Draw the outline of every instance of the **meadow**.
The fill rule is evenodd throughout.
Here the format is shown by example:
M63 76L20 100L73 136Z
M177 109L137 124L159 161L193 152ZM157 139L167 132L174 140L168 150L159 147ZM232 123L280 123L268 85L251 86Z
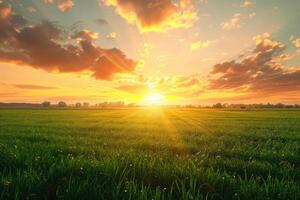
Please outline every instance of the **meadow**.
M130 109L77 110L12 110L6 109L0 110L0 199L260 199L264 200L283 199L300 199L300 110L229 110L164 108L132 108Z

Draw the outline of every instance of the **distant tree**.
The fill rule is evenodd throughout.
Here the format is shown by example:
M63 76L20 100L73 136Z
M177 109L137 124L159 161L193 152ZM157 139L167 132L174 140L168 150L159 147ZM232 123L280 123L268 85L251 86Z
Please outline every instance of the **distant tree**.
M75 104L75 106L76 108L80 108L81 106L81 102L80 104L79 102Z
M84 102L83 105L85 107L89 107L89 103L88 102Z
M265 108L272 108L274 106L272 104L268 102L265 106Z
M128 107L135 107L136 105L136 103L130 103L129 102Z
M223 108L223 107L222 103L216 103L218 104L214 104L213 107L214 108Z
M115 104L116 107L124 107L125 103L121 101L117 102Z
M284 108L285 105L281 103L278 103L274 106L277 108Z
M60 101L58 104L59 107L67 107L67 106L66 102Z
M47 101L46 101L42 103L42 106L45 107L50 107L51 103Z

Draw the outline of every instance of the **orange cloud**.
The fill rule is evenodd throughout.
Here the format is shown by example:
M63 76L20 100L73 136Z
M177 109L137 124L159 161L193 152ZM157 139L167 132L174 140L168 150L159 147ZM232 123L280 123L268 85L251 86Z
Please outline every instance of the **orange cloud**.
M121 85L115 88L121 91L124 91L130 93L142 93L146 91L147 91L148 87L144 84L138 83L134 84L131 84Z
M86 40L90 41L98 39L99 34L96 32L95 32L88 30L84 29L86 30L82 30L77 33L75 33L77 34L73 37L80 41L82 40Z
M78 43L74 42L74 37L62 30L57 26L48 21L44 21L38 24L34 25L18 15L11 14L3 18L0 19L0 62L11 62L21 65L25 65L51 72L76 72L87 71L91 72L96 79L103 79L108 80L112 79L115 74L124 73L129 73L135 70L136 62L127 58L123 52L116 48L110 49L105 49L95 45L92 40L96 38L96 34L93 32L85 30L77 33L75 39L77 39Z
M295 47L300 48L300 38L298 38L292 41L295 46Z
M21 89L37 90L46 90L53 89L57 89L56 87L44 86L38 85L22 84L16 84L13 86Z
M61 1L57 4L59 5L57 6L60 11L64 12L70 9L74 6L74 4L72 0L59 0ZM53 2L51 1L50 1L51 4ZM49 3L49 0L48 0L48 4Z
M116 7L116 12L125 19L131 24L135 24L141 32L159 32L166 31L173 28L189 27L197 20L197 16L194 8L194 4L193 0L180 0L179 5L176 4L170 0L150 0L146 1L136 0L103 0L106 5Z
M209 89L230 90L245 92L251 92L255 94L262 93L265 95L272 95L285 92L295 92L300 90L300 69L288 69L283 63L285 55L283 52L286 48L286 46L277 41L270 39L270 35L268 32L253 38L256 44L255 48L250 55L245 56L239 60L233 60L215 65L211 73L214 78L209 81Z
M203 80L200 76L196 75L189 76L184 76L162 77L163 78L155 77L140 77L140 79L130 83L123 83L115 88L115 89L126 92L134 94L144 94L150 91L158 91L166 96L170 96L178 98L194 98L203 92Z
M6 18L11 14L12 10L11 6L9 5L1 4L0 7L0 19L4 19Z
M54 3L54 0L44 0L45 3L50 4Z

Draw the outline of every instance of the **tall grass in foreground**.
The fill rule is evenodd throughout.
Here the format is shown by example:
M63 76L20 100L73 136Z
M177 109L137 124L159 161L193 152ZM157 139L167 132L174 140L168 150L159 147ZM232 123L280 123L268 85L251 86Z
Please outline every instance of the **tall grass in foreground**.
M130 109L126 110L0 110L0 199L271 199L300 199L300 111L234 111L167 109Z

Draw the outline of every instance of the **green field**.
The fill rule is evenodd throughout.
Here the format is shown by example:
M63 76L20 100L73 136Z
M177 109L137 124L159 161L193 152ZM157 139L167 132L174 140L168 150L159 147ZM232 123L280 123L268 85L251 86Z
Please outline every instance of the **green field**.
M265 199L300 199L300 110L282 110L230 111L226 110L137 108L135 109L89 110L0 110L0 199Z

